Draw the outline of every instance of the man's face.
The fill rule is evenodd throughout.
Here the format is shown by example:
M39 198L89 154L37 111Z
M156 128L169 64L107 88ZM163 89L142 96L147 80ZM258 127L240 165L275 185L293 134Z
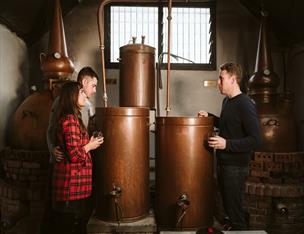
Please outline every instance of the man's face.
M221 70L219 76L218 83L218 87L221 94L229 96L231 93L233 89L233 85L235 84L236 80L234 75L230 75L226 70Z
M97 82L97 78L95 77L85 76L83 80L82 81L83 89L88 98L89 98L95 93L96 93Z

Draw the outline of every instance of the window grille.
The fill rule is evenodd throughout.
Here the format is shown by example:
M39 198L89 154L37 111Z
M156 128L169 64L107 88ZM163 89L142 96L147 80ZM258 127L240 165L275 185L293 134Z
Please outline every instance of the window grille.
M117 4L108 6L106 12L105 36L106 40L106 64L108 68L118 68L119 48L127 44L132 43L132 37L136 37L136 43L141 43L141 37L145 35L145 44L156 48L156 60L163 52L163 66L167 60L167 26L168 22L167 18L168 10L166 6L128 5L127 6ZM215 30L214 9L213 5L200 6L201 4L194 6L177 6L172 8L171 35L171 54L177 56L171 58L172 69L187 69L208 70L215 69Z

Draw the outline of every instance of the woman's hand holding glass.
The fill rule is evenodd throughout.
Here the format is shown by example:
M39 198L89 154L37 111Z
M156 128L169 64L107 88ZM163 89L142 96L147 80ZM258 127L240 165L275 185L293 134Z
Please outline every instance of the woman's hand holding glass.
M85 147L86 152L91 151L89 150L93 150L101 146L102 143L103 145L104 139L103 135L101 131L94 131L91 137L89 142Z

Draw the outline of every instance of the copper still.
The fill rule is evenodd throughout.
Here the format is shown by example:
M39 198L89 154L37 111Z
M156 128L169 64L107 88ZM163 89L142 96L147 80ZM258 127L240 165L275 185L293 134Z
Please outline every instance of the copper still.
M297 150L296 131L296 123L292 111L293 99L292 94L288 93L278 94L276 90L279 85L279 80L277 75L273 70L271 55L271 51L268 32L269 32L267 18L268 16L266 12L262 12L257 55L255 71L248 83L248 93L250 96L256 103L259 116L262 135L262 146L257 150L262 151L288 152Z
M136 38L133 38L133 44L130 44L120 47L120 83L119 87L120 101L120 106L129 107L148 107L152 109L155 108L155 48L144 44L144 37L143 35L141 44L135 43Z
M61 9L60 4L60 0L55 0L53 23L52 28L50 32L50 36L47 54L41 53L40 58L41 65L41 69L45 78L62 78L64 79L74 72L74 65L68 56L66 45L65 35Z
M208 132L213 131L213 117L202 118L190 117L156 117L156 188L155 201L156 199L155 210L156 220L160 227L171 229L193 229L210 226L213 222L213 195L213 156L206 144Z
M96 127L102 131L104 136L105 141L101 148L96 153L94 159L94 174L96 181L97 192L96 215L100 220L117 222L132 221L145 217L149 211L149 109L145 108L117 107L109 107L105 108L96 108Z
M68 59L65 40L60 4L59 0L55 1L53 28L51 30L49 42L49 51L46 56L41 56L41 68L46 79L49 78L48 88L44 90L35 92L24 100L24 101L18 108L14 114L10 123L10 130L8 137L10 146L16 149L39 150L47 150L46 134L51 106L54 99L58 92L60 82L58 78L66 78L73 73L74 69L72 62Z
M9 133L9 144L12 148L16 149L39 150L47 150L46 137L46 132L48 125L49 114L51 107L53 101L51 92L47 90L39 92L36 92L26 98L23 102L18 108L14 114L11 121L11 127Z

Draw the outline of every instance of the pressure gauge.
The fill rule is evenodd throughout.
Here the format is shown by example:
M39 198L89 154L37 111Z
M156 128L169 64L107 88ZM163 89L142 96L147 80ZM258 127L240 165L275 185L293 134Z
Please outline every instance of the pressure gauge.
M270 74L270 70L268 69L266 69L263 71L264 75L268 76Z
M58 52L56 52L53 54L54 58L59 59L61 58L61 54Z

